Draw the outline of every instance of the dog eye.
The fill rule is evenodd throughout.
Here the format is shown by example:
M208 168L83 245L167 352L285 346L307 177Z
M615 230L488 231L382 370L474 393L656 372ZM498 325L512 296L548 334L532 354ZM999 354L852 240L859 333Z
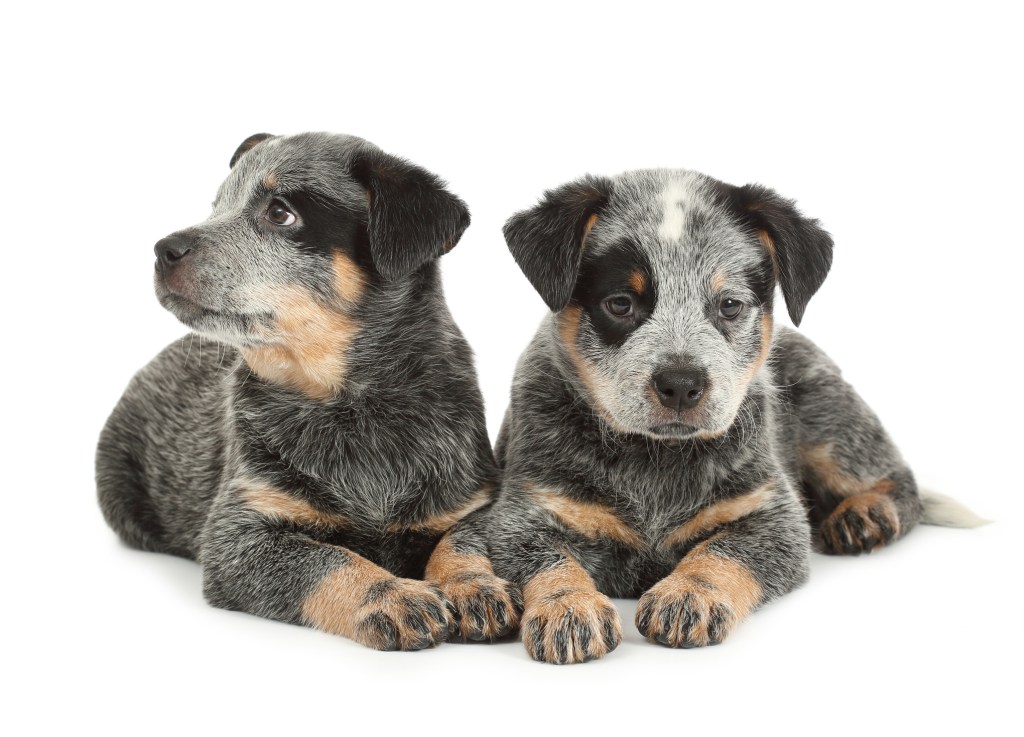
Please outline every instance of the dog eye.
M742 311L744 307L743 303L734 299L725 299L720 304L720 314L723 318L731 320L736 318Z
M267 221L277 226L289 226L294 224L297 220L296 216L282 200L275 199L270 202L264 217Z
M629 317L633 314L634 306L633 301L630 297L623 295L618 295L607 299L604 303L605 309L612 315L619 318Z

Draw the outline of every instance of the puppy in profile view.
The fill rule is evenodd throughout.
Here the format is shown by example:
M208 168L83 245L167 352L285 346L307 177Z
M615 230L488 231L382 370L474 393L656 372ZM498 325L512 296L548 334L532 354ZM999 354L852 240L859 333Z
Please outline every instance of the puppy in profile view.
M191 351L191 338L172 344L134 377L101 433L96 468L99 502L108 523L130 547L193 558L202 564L204 594L211 604L340 634L373 648L414 650L440 643L452 633L468 639L496 639L515 628L520 606L517 592L493 574L483 543L459 526L489 504L497 479L470 349L447 311L436 260L455 246L470 220L465 204L432 174L353 136L311 133L289 136L253 135L239 146L207 220L157 242L155 284L160 303L200 336L219 342L220 350Z
M879 421L821 350L799 333L773 324L774 292L778 284L795 325L831 267L833 240L816 222L801 215L792 202L761 186L734 187L692 171L656 170L581 179L546 193L538 205L513 216L504 227L509 249L551 311L517 364L510 404L495 452L504 473L502 491L487 520L495 570L523 590L522 638L533 659L570 664L599 657L618 646L620 621L608 597L639 597L635 626L651 641L684 648L717 644L754 609L803 582L813 538L825 553L858 555L895 542L921 521L968 525L974 517L946 499L923 504L912 474Z

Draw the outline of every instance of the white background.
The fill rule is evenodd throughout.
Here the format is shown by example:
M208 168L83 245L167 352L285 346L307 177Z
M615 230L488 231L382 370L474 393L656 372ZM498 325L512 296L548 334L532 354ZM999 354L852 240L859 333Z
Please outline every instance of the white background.
M3 603L0 729L10 735L94 728L110 734L359 732L487 733L610 730L888 734L910 727L931 734L1020 734L1021 514L1020 284L1022 277L1021 24L1006 5L815 4L781 9L768 4L624 2L500 4L262 3L105 6L102 2L5 10L0 48L5 84L0 185L3 196ZM579 175L653 166L689 166L733 183L762 182L793 198L836 236L835 270L809 306L803 329L828 350L884 419L923 484L957 497L997 523L975 531L921 528L896 547L865 559L814 558L810 583L754 615L720 648L677 652L643 642L632 625L634 602L620 602L627 639L604 661L564 669L530 662L520 644L448 645L422 653L377 653L328 635L210 608L201 600L199 568L191 562L125 550L103 523L93 499L92 456L98 431L133 372L184 331L151 294L152 245L160 236L203 219L236 145L250 133L326 130L359 134L442 175L471 206L474 223L443 266L451 309L475 350L492 434L504 410L512 367L545 310L506 252L499 226L549 188Z

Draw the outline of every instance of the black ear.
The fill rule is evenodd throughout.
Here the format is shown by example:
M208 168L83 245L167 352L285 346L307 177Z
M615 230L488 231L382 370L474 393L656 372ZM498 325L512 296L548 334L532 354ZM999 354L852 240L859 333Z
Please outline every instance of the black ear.
M611 191L611 180L601 177L589 176L546 192L537 205L514 215L504 224L503 232L508 246L519 267L552 311L561 310L570 300L581 264L583 241L592 224L592 219L607 204Z
M392 279L412 273L424 264L441 256L455 246L470 223L469 211L464 202L445 188L445 183L435 175L405 160L374 149L368 149L356 155L351 173L369 192L369 210L368 231L371 256L378 271L387 278Z
M768 188L758 185L746 185L735 190L736 202L743 216L758 230L762 242L770 252L793 325L800 324L806 305L824 281L832 264L833 244L831 236L820 227L817 220L803 217L792 200L787 200Z
M234 168L239 159L246 153L264 140L275 137L273 134L263 133L257 133L245 139L239 146L231 158L230 163L230 168Z

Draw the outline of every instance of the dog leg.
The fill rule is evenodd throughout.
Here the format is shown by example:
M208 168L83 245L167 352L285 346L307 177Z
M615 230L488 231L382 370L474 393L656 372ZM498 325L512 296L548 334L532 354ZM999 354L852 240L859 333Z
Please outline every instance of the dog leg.
M599 658L615 649L621 641L621 625L618 613L610 599L598 591L592 579L573 556L565 551L558 561L533 573L523 589L524 607L522 626L522 639L530 656L535 660L559 664L579 663Z
M324 543L303 531L312 531L311 525L321 523L298 510L290 519L280 515L269 516L242 503L237 495L228 493L218 500L204 530L200 558L203 567L204 595L212 605L287 622L301 624L349 638L373 648L383 650L419 650L447 640L451 624L446 603L438 588L430 582L401 578L342 546Z
M794 588L806 578L809 553L809 530L795 494L784 482L778 482L774 493L761 508L733 522L717 527L717 531L696 544L681 541L672 547L689 549L671 574L657 583L639 599L636 616L636 627L648 639L673 648L690 648L718 644L756 607Z
M455 623L455 631L462 639L479 641L484 640L492 641L508 635L517 627L523 606L521 595L517 587L496 576L488 555L481 526L488 507L477 511L462 520L441 539L427 563L425 578L438 586L447 602Z
M778 363L790 409L788 418L795 441L794 453L797 471L814 520L819 530L818 543L824 552L835 554L859 554L877 549L903 536L921 520L922 505L913 475L875 414L841 375L837 366L813 343L798 333L787 331L778 334Z

